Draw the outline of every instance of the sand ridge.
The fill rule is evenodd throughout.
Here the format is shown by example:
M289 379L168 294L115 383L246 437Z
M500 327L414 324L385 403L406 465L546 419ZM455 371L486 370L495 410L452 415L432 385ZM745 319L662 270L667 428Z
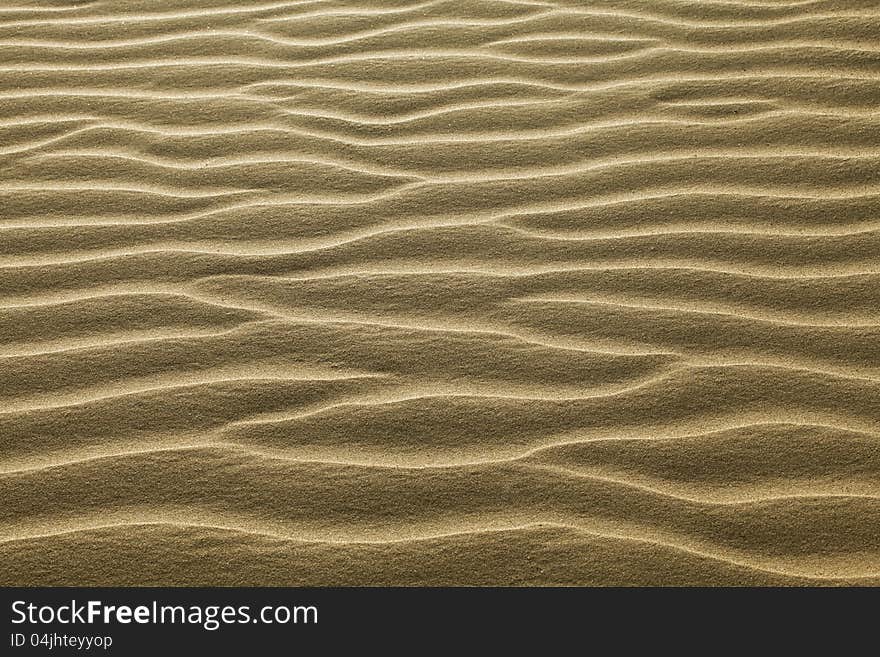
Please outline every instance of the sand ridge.
M7 585L813 585L880 584L880 10L863 0L300 0L235 4L227 0L33 1L0 8L0 500L0 583Z

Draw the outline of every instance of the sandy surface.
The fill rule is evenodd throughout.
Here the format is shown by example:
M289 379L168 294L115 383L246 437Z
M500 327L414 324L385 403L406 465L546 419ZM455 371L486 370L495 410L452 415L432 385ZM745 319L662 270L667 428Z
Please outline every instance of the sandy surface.
M388 0L21 2L0 5L0 584L879 584L880 562L880 8L866 0Z

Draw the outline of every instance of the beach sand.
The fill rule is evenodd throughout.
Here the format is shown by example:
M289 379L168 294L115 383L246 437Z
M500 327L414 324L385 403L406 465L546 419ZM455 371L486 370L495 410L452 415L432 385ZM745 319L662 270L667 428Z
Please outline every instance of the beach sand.
M535 0L52 1L10 0L0 14L0 585L880 585L880 7L866 0Z

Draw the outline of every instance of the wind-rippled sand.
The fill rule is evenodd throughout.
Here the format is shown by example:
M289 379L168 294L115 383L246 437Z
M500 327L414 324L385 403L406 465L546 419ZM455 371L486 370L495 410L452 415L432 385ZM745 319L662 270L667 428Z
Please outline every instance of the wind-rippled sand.
M399 584L879 584L880 559L880 8L866 0L385 0L22 2L0 9L0 584L268 585Z

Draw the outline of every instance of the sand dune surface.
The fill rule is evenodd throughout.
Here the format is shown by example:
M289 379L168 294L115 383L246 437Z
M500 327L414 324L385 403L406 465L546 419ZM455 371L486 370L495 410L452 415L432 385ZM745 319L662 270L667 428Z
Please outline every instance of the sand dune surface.
M12 585L879 585L880 565L880 8L863 0L305 0L235 3L229 0L25 0L0 7L0 584Z

